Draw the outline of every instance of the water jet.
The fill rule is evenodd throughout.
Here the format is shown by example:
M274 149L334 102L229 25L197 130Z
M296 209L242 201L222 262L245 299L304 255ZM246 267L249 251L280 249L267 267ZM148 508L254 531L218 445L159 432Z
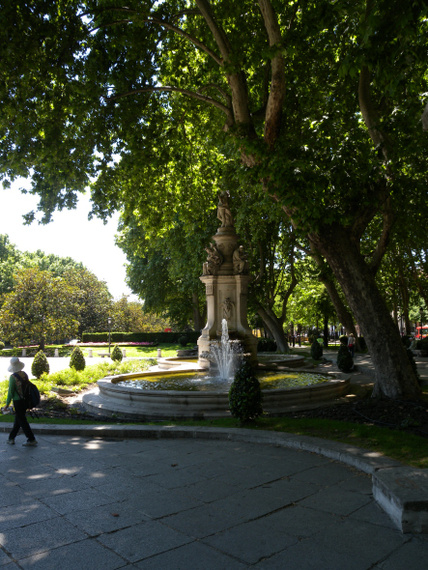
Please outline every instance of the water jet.
M247 294L250 278L245 251L236 233L227 194L219 194L217 215L222 224L213 237L211 246L206 248L208 256L203 266L203 274L200 278L205 285L207 302L207 322L198 340L198 359L172 358L160 358L156 367L144 372L107 377L97 382L98 389L84 395L82 401L88 410L99 415L148 420L181 419L206 419L230 416L228 394L235 370L244 356L257 368L257 340L252 333L247 322ZM280 415L293 410L320 406L345 392L349 383L348 378L328 376L321 382L310 382L305 386L271 387L262 384L264 413L272 415ZM284 365L303 364L303 358L291 355L274 355L270 360L270 365L285 369ZM193 382L187 377L185 385L178 385L184 374L193 375ZM263 359L264 369L269 368L269 359ZM131 384L136 380L142 382L140 386ZM267 379L261 379L266 385Z

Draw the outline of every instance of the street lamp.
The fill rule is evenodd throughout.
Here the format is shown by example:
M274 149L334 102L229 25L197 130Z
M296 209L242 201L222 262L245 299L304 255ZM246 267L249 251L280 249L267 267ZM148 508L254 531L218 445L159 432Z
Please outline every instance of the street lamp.
M110 356L111 342L111 330L112 318L110 317L109 316L107 320L108 322L109 340L109 354Z

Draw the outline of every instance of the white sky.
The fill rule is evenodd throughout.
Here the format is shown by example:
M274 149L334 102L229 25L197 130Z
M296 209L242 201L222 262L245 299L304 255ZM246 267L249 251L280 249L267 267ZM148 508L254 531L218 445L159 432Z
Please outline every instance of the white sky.
M81 263L101 280L106 282L109 290L115 299L119 299L123 294L129 295L130 291L125 284L125 269L126 257L120 248L115 245L115 234L117 230L118 214L111 218L105 226L101 220L94 218L88 221L88 215L91 208L89 199L82 195L75 210L65 210L54 213L52 222L46 225L40 225L36 222L28 226L24 225L21 217L37 207L38 197L27 194L21 194L18 189L26 184L21 181L8 189L0 188L0 234L7 234L11 243L15 245L20 251L35 251L39 249L47 253L51 253L63 257L70 257Z

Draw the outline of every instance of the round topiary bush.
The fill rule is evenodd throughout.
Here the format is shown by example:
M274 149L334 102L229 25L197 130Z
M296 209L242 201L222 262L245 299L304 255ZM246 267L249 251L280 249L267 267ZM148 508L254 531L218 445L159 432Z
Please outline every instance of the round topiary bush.
M254 420L263 413L262 404L262 394L259 381L253 374L251 365L245 361L238 370L229 391L229 407L232 415L240 420L241 423L246 423Z
M118 362L122 361L123 355L121 350L116 344L113 348L111 355L111 359Z
M49 374L50 369L48 361L45 354L41 349L36 354L33 361L31 369L32 375L37 378L40 378L43 373Z
M260 352L275 352L277 349L277 345L274 339L268 338L260 338L258 341L257 347L257 351Z
M178 338L178 342L180 345L180 346L184 347L188 344L189 340L187 336L185 335L183 335Z
M347 347L343 343L339 347L337 357L337 364L339 369L343 372L348 372L352 370L354 363L352 356L349 351Z
M316 340L315 339L311 346L311 357L315 360L320 360L323 356L323 348L321 344Z
M76 346L73 351L71 355L69 366L77 371L83 371L85 368L86 364L84 356L82 351L80 347Z

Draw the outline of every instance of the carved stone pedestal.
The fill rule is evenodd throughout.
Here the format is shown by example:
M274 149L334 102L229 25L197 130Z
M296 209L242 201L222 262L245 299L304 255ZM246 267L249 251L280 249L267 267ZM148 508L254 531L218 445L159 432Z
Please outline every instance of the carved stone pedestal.
M239 238L236 233L226 197L222 194L219 206L218 217L222 221L222 225L213 237L213 245L207 249L208 257L203 270L204 274L200 278L206 287L207 309L207 322L198 341L198 361L201 366L209 368L209 361L201 355L205 352L209 352L211 342L220 340L222 332L222 320L226 318L230 340L239 340L243 347L243 351L250 354L250 358L253 364L257 364L257 339L253 336L247 321L247 297L248 285L251 279L248 273L248 265L243 246L238 245Z

